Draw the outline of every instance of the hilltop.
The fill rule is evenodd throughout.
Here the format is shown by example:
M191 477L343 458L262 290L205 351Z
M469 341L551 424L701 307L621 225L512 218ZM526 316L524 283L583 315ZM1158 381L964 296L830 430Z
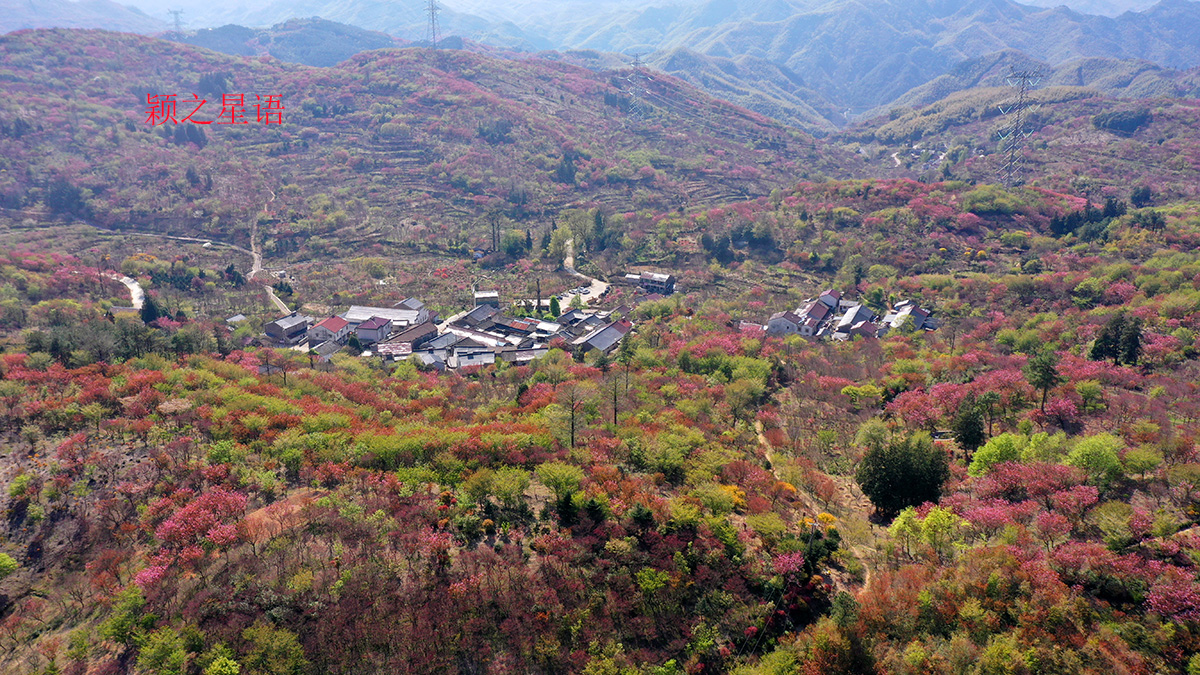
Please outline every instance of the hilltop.
M232 55L251 56L267 54L279 60L311 66L325 67L334 66L363 51L407 46L404 42L389 35L317 18L290 20L267 29L252 29L232 24L210 29L203 29L189 33L166 33L163 39L185 43Z
M53 185L72 196L51 206L56 213L84 217L102 226L145 228L246 239L249 221L266 208L263 227L299 243L344 230L358 237L378 236L420 224L441 245L487 236L472 221L499 214L539 230L564 208L598 205L610 211L697 206L747 195L763 195L794 180L862 165L857 160L765 117L715 99L674 78L645 71L595 71L537 59L511 60L458 50L394 49L364 52L333 68L310 68L263 57L233 57L185 45L125 34L62 30L29 32L0 38L11 97L0 105L0 117L13 131L0 140L11 163L0 187L6 205L38 219ZM239 126L186 124L151 127L146 122L146 94L179 93L180 108L193 91L209 99L208 120L218 115L221 92L280 95L286 106L285 125L252 123Z
M1042 74L1035 83L1043 88L1060 87L1086 87L1106 96L1116 98L1195 98L1200 96L1200 67L1184 71L1161 67L1148 61L1133 59L1125 60L1096 57L1081 58L1054 65L1014 50L1006 50L961 62L949 72L911 90L890 104L890 108L922 108L958 92L977 88L1010 86L1008 75L1014 71L1028 71ZM867 114L867 118L890 111L878 109Z
M1096 90L1082 87L1052 86L1032 91L1031 100L1036 106L1029 115L1026 128L1030 133L1023 152L1025 178L1030 184L1097 197L1103 194L1123 193L1136 183L1171 198L1195 197L1200 168L1197 158L1196 124L1200 123L1200 105L1193 99L1118 100L1102 96ZM869 161L873 175L907 176L931 180L954 178L984 183L1000 181L1006 157L999 151L999 135L1006 122L999 110L1012 104L1013 89L984 87L958 92L927 106L907 111L902 110L855 125L838 136L837 141Z

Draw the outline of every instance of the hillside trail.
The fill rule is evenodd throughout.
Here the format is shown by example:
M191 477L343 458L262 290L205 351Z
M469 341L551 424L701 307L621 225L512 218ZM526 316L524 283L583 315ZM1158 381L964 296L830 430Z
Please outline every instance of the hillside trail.
M262 271L262 257L258 241L258 224L256 218L251 229L251 244L252 268L247 278L252 279ZM290 309L275 293L273 286L268 281L262 284L270 302L274 305L277 310L286 315L291 313Z
M575 262L574 255L574 239L569 239L566 243L566 254L563 261L563 269L570 275L588 282L589 294L583 294L569 293L564 297L562 305L564 309L569 308L576 296L580 298L582 304L586 306L590 299L598 299L608 290L609 284L587 276L577 271L574 266Z
M869 585L871 580L871 568L869 561L876 555L877 550L865 544L848 545L847 539L842 539L843 546L863 565L864 573L863 581L859 583L845 573L832 575L831 580L836 591L845 591L853 595ZM833 481L838 490L838 499L837 504L846 510L867 519L871 511L871 505L865 498L855 495L852 481L846 477L821 474ZM785 482L778 472L775 450L764 434L762 423L756 420L754 426L758 442L766 458L770 463L772 473L778 481ZM814 520L819 513L829 510L819 505L816 499L806 491L797 488L797 499L801 502L803 509L810 511Z
M116 273L110 273L105 275L119 282L126 286L130 294L132 308L136 310L140 310L144 307L145 295L144 290L138 282L134 279L125 275Z

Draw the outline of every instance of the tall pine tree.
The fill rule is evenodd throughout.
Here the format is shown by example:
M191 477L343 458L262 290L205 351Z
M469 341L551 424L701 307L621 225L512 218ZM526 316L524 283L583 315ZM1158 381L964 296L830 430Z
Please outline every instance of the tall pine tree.
M1136 365L1140 358L1142 351L1142 322L1140 318L1132 317L1126 320L1119 337L1119 359L1127 365Z
M985 428L983 412L980 405L974 397L969 396L960 403L957 413L952 422L952 429L956 442L964 450L965 458L969 462L972 453L976 451L985 441Z
M1044 412L1049 390L1059 385L1063 380L1058 371L1058 356L1051 348L1046 350L1030 358L1023 369L1028 381L1032 386L1041 391L1041 410Z
M1126 364L1135 365L1140 358L1142 349L1141 341L1142 335L1142 324L1141 319L1129 316L1123 310L1111 317L1097 334L1088 356L1093 360L1104 360L1111 359L1114 365Z

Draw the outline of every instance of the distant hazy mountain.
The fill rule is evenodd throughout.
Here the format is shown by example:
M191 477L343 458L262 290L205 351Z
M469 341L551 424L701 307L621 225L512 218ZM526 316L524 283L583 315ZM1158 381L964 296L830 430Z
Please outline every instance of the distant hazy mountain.
M949 71L957 63L1007 49L1017 49L1055 64L1086 57L1147 60L1167 67L1186 68L1200 63L1200 4L1186 0L1165 0L1144 12L1123 14L1115 18L1080 14L1063 6L1051 9L1035 8L1005 0L841 0L816 7L792 0L710 0L698 4L619 11L598 19L581 18L572 25L522 26L572 47L617 51L686 49L721 58L754 57L780 65L801 76L806 85L839 106L861 110L885 104Z
M567 0L517 0L504 6L488 0L450 0L440 13L441 34L514 50L561 50L565 61L584 63L588 53L642 54L646 63L750 109L818 133L872 111L931 100L973 86L999 83L973 73L984 64L999 64L997 54L1020 52L1056 68L1055 78L1073 79L1114 95L1138 96L1176 91L1177 71L1200 65L1200 1L1164 0L1141 11L1147 0L1038 0L1056 7L1044 8L1003 0ZM282 59L314 65L332 64L360 50L387 46L386 37L369 33L376 30L414 43L426 38L426 0L260 0L252 6L241 0L178 0L187 26L219 25L183 40L231 53L270 53ZM0 22L6 29L36 25L108 26L121 30L152 32L166 28L164 22L104 0L76 4L65 0L0 0L10 10ZM288 23L296 17L319 17L327 22ZM1066 63L1075 70L1057 71Z
M118 4L109 0L83 0L76 2L65 0L0 0L0 33L29 28L100 28L118 31L148 33L166 29L168 25L164 21L147 15L140 10Z
M1075 11L1086 14L1092 14L1106 16L1116 16L1128 11L1142 11L1152 6L1157 0L1026 0L1024 4L1050 8L1060 6L1066 6Z
M670 74L694 85L712 95L817 135L823 135L837 129L844 121L840 111L817 93L805 87L804 80L784 67L763 60L745 56L733 59L703 55L685 48L653 54L646 63L650 68ZM550 51L538 53L539 58L563 61L598 71L628 69L631 63L629 56L592 50L565 50L561 52Z
M1182 71L1168 69L1146 61L1088 57L1074 60L1054 66L1031 58L1020 52L1009 50L960 63L950 72L912 90L892 103L889 107L906 107L919 108L930 105L955 93L976 88L1007 86L1007 76L1013 69L1026 70L1040 69L1045 75L1036 84L1041 87L1085 87L1107 96L1123 98L1180 97L1190 98L1200 96L1200 70ZM882 114L888 110L878 109L874 114Z
M258 5L219 12L223 23L232 23L246 26L270 26L298 17L317 17L370 30L381 31L411 41L423 40L426 36L427 18L425 0L272 0ZM532 38L515 25L507 22L484 19L477 16L443 7L439 15L442 36L455 35L468 40L519 49L543 49L551 46L542 39Z
M704 55L688 49L676 49L669 52L655 54L649 63L654 67L687 81L716 96L763 114L815 133L820 133L834 130L844 122L841 112L822 95L808 87L804 79L784 66L756 57L744 55L734 58L728 58Z
M403 42L389 35L320 19L294 19L266 29L253 29L235 25L229 25L212 29L203 29L183 35L172 33L165 35L166 39L198 46L233 55L269 54L280 60L312 66L333 66L362 51L401 46Z

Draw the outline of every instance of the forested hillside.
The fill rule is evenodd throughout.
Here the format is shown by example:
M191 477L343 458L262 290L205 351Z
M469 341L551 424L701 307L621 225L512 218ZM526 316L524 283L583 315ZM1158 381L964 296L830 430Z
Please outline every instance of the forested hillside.
M1180 197L1194 198L1200 169L1196 135L1190 132L1199 121L1200 108L1195 99L1116 100L1098 95L1094 90L1078 87L1050 86L1030 92L1031 107L1023 125L1028 136L1022 144L1022 179L1034 185L1090 196L1097 204L1106 196L1125 194L1134 185L1163 196L1162 205ZM840 137L847 149L857 151L872 164L876 175L901 175L933 180L952 178L982 182L1002 182L1008 158L1000 138L1014 118L1001 114L1012 106L1016 93L1012 87L983 88L961 92L916 110L902 110L850 127Z
M367 52L336 68L307 68L263 58L237 58L149 38L93 31L37 31L3 37L8 96L0 113L6 132L0 140L9 169L0 180L0 192L7 207L81 217L104 227L130 227L247 240L250 221L264 215L263 229L302 241L355 224L356 233L393 232L399 225L448 226L441 239L466 243L472 219L492 213L547 226L556 211L574 205L604 204L633 209L686 207L771 190L799 176L854 169L855 162L778 123L709 97L675 79L628 70L603 73L537 60L512 61L458 51L386 50ZM249 124L148 124L147 95L178 93L179 119L195 108L192 93L209 102L195 119L215 121L223 94L245 94ZM255 122L254 95L279 95L286 110L282 125Z
M202 320L156 321L140 349L106 357L52 346L103 319L94 310L37 318L22 347L4 356L7 510L3 548L5 668L18 672L578 672L1183 672L1198 650L1197 550L1196 376L1200 217L1195 203L1138 211L1115 198L1103 210L1054 192L905 182L858 182L800 186L753 210L707 211L708 222L746 223L757 242L811 230L812 251L779 267L806 265L873 306L908 298L935 309L939 329L843 343L767 338L735 327L783 300L760 285L723 285L635 309L638 333L611 358L574 359L560 350L528 366L448 376L342 357L323 370L294 352L239 348L206 335ZM719 274L749 275L761 261L735 253ZM38 271L45 261L10 254L6 269ZM942 246L933 255L912 244L926 239Z

